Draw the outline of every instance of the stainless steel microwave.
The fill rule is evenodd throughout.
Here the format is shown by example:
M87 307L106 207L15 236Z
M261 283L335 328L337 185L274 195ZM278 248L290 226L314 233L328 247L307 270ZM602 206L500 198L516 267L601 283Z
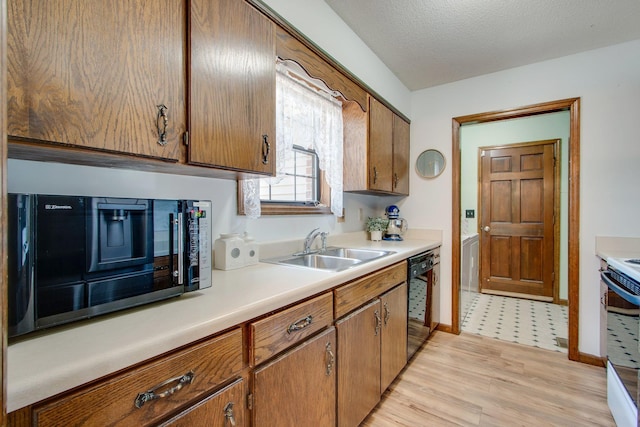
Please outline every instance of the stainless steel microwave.
M199 200L172 200L26 194L8 194L8 294L9 338L41 329L168 298L211 286L211 202Z

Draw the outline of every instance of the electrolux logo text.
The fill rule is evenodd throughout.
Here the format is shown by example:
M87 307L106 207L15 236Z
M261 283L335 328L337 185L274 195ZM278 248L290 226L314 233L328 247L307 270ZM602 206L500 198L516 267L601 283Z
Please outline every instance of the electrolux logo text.
M70 210L74 209L70 206L68 205L60 205L50 204L46 204L45 206L45 210Z

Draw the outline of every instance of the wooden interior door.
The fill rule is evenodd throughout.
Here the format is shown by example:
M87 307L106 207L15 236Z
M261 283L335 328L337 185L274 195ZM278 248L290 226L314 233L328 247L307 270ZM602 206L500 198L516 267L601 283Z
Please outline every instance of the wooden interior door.
M508 295L525 296L552 302L554 294L555 247L554 243L555 155L558 140L552 140L497 148L489 147L481 148L480 167L480 187L481 287L481 292Z

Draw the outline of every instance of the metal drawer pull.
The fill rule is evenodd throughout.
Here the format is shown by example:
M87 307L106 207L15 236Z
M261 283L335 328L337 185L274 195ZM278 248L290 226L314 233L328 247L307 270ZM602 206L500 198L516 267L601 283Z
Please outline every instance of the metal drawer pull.
M266 134L262 136L263 140L262 157L262 163L266 165L267 164L269 163L270 145L268 141L268 134L267 136Z
M288 335L295 331L297 331L303 329L308 326L311 325L313 319L312 315L309 315L293 323L288 327L287 331Z
M225 425L229 425L233 427L237 426L236 425L235 416L233 410L233 406L234 406L233 402L229 402L224 408L223 410L225 415Z
M147 391L142 393L139 393L135 400L135 404L136 408L140 408L148 401L167 397L182 389L187 384L191 384L195 375L193 371L189 371L189 372L181 376L169 379ZM176 385L162 392L156 394L156 391L174 382L178 382Z
M388 323L390 318L390 311L388 307L388 303L386 301L384 304L385 315L384 317L384 321L385 327Z
M156 122L157 129L158 135L158 144L164 147L167 143L167 133L168 121L167 112L168 108L163 104L159 104L161 105L157 105L158 111Z
M334 354L331 349L331 344L329 341L326 345L326 353L328 357L328 362L326 366L326 376L330 376L335 362L335 358Z
M382 323L380 315L379 310L375 310L374 315L376 321L375 330L375 334L373 335L377 336L381 327L381 323Z
M373 170L373 183L376 184L378 176L377 169L374 165Z

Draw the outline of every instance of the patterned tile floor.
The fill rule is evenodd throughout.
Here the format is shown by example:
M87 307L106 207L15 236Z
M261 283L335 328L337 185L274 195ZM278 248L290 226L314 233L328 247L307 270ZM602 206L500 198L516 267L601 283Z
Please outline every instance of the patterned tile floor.
M469 311L462 323L462 331L467 332L546 349L567 353L566 343L563 348L558 345L558 338L566 340L568 333L568 316L567 307L554 304L523 299L483 294L476 294L470 305Z

